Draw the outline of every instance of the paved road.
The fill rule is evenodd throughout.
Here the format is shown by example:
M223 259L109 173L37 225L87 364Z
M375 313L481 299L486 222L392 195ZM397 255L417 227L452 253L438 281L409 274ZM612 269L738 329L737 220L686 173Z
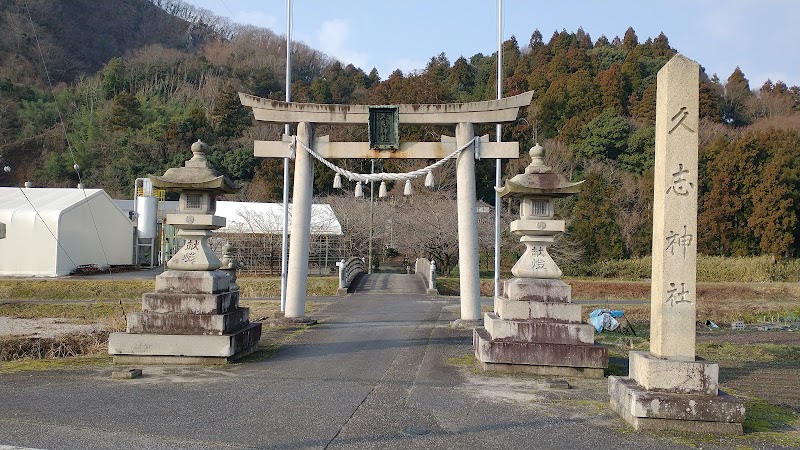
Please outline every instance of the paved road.
M637 449L683 448L667 439L627 432L620 420L604 406L607 401L603 379L589 384L574 380L575 390L543 389L541 379L492 377L471 373L466 366L453 365L453 359L471 354L471 331L449 328L449 323L459 315L457 300L408 295L352 295L322 299L330 304L316 314L321 324L294 337L272 357L261 361L207 368L176 367L144 367L145 377L135 380L112 380L109 376L112 367L0 375L0 445L48 449L244 449L267 448L296 449L435 448L490 449L547 448L561 449L602 448ZM558 399L579 398L570 404Z

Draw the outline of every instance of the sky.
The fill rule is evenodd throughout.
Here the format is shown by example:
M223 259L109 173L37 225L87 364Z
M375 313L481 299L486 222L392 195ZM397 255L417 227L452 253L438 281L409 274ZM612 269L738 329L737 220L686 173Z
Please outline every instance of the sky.
M561 2L528 0L502 0L502 38L507 39L514 35L522 48L526 47L534 30L539 29L546 43L555 31L575 32L580 26L595 41L603 34L610 40L615 36L622 37L629 26L634 28L641 43L664 32L673 48L702 65L709 76L716 74L724 82L738 65L755 90L768 79L800 87L800 0L661 0L656 2L637 0L570 0ZM351 63L368 73L374 66L384 80L397 68L406 73L424 68L430 58L444 52L452 64L460 56L470 57L478 53L493 54L498 46L498 0L405 0L401 2L382 0L292 0L292 37L345 63ZM287 0L184 0L189 4L212 11L235 22L268 28L285 36Z

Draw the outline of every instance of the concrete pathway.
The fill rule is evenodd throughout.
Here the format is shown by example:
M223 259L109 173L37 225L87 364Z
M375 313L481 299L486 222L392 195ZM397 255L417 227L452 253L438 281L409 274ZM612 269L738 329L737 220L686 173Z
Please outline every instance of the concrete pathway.
M0 445L47 449L245 449L268 448L293 449L360 449L377 448L450 449L588 448L649 449L684 448L669 438L633 433L606 407L605 380L571 380L574 389L549 388L544 379L495 377L473 373L464 363L472 352L470 331L450 328L449 323L459 315L457 299L416 296L355 294L319 299L330 304L315 315L321 324L293 337L273 357L258 361L215 367L181 367L145 366L143 379L111 380L109 367L0 375Z

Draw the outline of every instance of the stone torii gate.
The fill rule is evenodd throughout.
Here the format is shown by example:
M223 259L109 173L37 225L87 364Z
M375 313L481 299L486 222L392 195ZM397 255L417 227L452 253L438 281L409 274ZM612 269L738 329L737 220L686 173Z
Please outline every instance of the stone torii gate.
M460 148L465 147L457 156L457 187L461 321L478 322L481 318L476 202L475 160L483 158L506 159L519 157L519 142L490 142L488 136L476 138L473 127L474 123L502 123L516 120L519 108L530 104L534 92L530 91L519 95L498 100L457 104L409 104L374 107L363 105L321 104L274 101L239 92L240 103L252 109L255 119L259 121L280 124L297 124L296 137L284 135L281 141L254 141L254 155L258 157L293 158L295 163L286 296L285 318L302 319L305 315L313 181L313 161L308 149L327 159L439 159L450 155ZM455 137L442 136L441 142L399 142L398 129L390 126L387 135L395 138L395 145L375 145L368 142L330 142L327 136L316 137L314 131L316 124L370 124L370 116L374 110L381 110L378 127L385 127L386 113L395 119L393 125L406 124L455 126Z

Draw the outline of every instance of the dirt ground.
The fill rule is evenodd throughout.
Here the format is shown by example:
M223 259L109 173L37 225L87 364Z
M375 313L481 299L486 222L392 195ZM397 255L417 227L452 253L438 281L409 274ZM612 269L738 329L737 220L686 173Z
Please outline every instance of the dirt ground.
M699 355L720 365L720 384L735 393L762 398L774 404L784 406L800 412L800 331L761 331L749 329L744 331L726 330L699 333L697 337Z
M92 324L82 323L73 323L74 321L62 318L39 318L35 319L6 317L0 316L0 336L22 336L34 338L52 338L71 333L75 333L86 334L101 331L108 328L108 324L104 323L96 323Z

